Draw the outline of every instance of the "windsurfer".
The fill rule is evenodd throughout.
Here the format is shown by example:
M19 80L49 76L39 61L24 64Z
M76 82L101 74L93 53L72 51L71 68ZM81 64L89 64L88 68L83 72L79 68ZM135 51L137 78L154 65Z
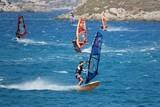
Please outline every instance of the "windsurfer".
M87 62L83 61L80 61L80 62L76 69L75 76L77 80L78 78L79 84L78 82L79 87L83 82L84 81L81 75L82 71L84 71L84 64Z
M78 34L77 35L81 35L83 39L83 40L80 40L80 37L79 36L77 36L77 38L76 38L79 41L79 44L77 44L79 48L82 48L85 43L87 42L87 38L86 38L86 28L85 28L85 20L83 18L80 18L80 24L79 24ZM79 40L80 40L80 41Z
M73 19L74 15L72 11L70 14Z
M76 34L76 36L75 40L72 41L74 48L77 52L81 52L81 49L84 45L85 44L87 43L87 37L86 26L84 18L80 18L78 22Z
M18 19L17 29L16 34L16 38L20 39L24 37L24 36L27 32L26 33L26 28L24 22L23 16L19 16ZM22 33L20 29L22 29L20 27L23 27L23 31ZM20 26L20 24L23 24L23 26Z
M19 39L23 37L24 36L16 32L16 38Z
M74 19L74 13L72 11L70 14L70 20L72 24L73 24L75 20Z
M104 10L102 13L102 24L101 29L106 30L107 28L106 21L107 23L107 18Z

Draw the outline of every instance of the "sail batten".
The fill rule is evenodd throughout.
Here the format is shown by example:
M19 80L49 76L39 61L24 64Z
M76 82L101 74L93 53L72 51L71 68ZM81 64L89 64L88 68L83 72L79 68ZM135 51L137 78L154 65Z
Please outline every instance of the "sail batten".
M101 49L102 41L103 38L101 33L97 32L97 33L94 39L92 46L92 48L90 56L88 65L88 69L86 77L86 79L85 83L89 83L98 73L98 70L100 58Z

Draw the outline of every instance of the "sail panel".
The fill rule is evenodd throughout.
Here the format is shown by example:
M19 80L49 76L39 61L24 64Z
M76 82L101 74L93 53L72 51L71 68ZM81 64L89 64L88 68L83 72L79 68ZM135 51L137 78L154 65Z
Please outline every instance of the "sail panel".
M78 22L76 34L76 41L78 48L82 48L87 41L87 34L86 31L87 33L86 27L86 23L84 19L82 18L80 18Z
M17 27L16 34L17 37L20 38L24 37L27 32L26 29L26 25L25 25L23 16L19 16L18 19Z
M102 41L103 37L101 33L97 32L97 33L94 39L92 46L92 48L89 60L88 66L88 70L85 83L91 82L89 81L92 80L98 73L98 69L100 58L101 49Z
M106 30L107 28L107 19L105 13L103 11L101 19L102 21L102 27L101 25L102 30Z

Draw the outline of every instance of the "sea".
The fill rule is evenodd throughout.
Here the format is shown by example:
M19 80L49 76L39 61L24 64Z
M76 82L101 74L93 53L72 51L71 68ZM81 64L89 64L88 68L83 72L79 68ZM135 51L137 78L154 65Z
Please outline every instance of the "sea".
M39 12L4 12L0 13L0 107L160 107L160 22L148 21L108 21L108 31L103 31L100 29L101 23L100 21L91 20L86 22L87 28L88 43L83 48L81 53L76 52L73 47L72 40L75 38L77 21L73 24L71 24L70 20L58 20L56 17L65 11L57 11L45 13ZM80 61L87 61L91 52L92 42L94 39L96 32L100 32L103 36L103 41L99 66L98 75L91 81L100 81L100 85L96 88L90 91L77 91L77 85L78 81L75 77L75 71L77 66ZM27 30L27 34L24 39L18 41L15 37L15 33L17 28L17 17L23 14Z

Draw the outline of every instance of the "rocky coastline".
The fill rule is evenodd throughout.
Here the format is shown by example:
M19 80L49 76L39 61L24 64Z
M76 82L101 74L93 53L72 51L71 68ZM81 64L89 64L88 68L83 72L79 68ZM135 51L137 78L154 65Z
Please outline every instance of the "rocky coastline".
M122 8L110 8L109 10L105 10L107 18L111 21L111 20L116 21L120 21L135 20L153 21L160 21L160 11L154 11L150 12L144 11L142 10L135 14L133 11L128 11ZM75 15L75 19L77 19L77 21L79 17L82 17L86 19L87 20L100 20L101 18L101 14L103 13L92 13L94 14L84 13L86 14L79 15ZM66 13L68 14L64 14L57 17L60 19L69 19L70 17L70 13Z
M115 1L109 0L99 0L101 1L95 0L86 0L85 3L84 3L80 5L74 10L75 18L76 19L80 18L78 17L83 17L88 20L99 20L101 19L101 15L104 10L108 19L109 20L124 21L133 20L137 20L154 21L160 21L160 1L158 0L151 1L145 0L133 0L135 1L127 0L113 0ZM66 14L61 15L57 18L63 19L67 19L70 18L70 14L68 13Z
M88 20L100 20L101 18L101 14L104 10L106 14L106 15L109 21L110 20L124 21L131 20L136 20L155 21L160 21L160 0L149 0L151 1L145 0L99 0L80 0L80 2L77 2L76 3L75 0L71 3L63 0L58 1L50 0L29 0L27 1L23 0L20 2L10 2L7 0L0 0L0 12L18 12L23 11L42 12L47 12L60 9L71 9L72 5L73 7L72 3L74 4L74 7L78 4L79 5L75 8L74 9L73 12L75 15L75 19L78 19L79 17L83 17ZM58 16L59 19L69 19L70 17L70 13L68 13Z
M76 6L76 3L78 2L72 2L73 1L71 0L66 1L68 0L22 0L18 2L17 2L13 0L11 1L13 2L9 2L9 0L0 0L0 12L17 12L24 11L39 12L48 12L56 10L70 9L73 7L71 6ZM71 2L69 2L67 1L71 1Z

